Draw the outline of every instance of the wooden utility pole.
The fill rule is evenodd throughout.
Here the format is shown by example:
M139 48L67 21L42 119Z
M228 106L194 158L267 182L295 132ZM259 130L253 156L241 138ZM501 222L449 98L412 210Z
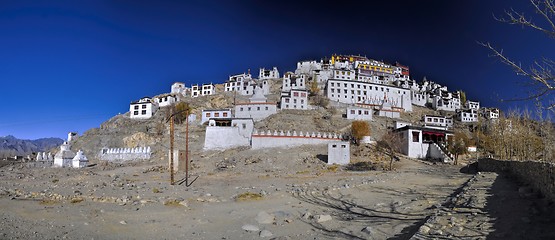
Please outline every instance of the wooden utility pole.
M185 163L186 167L185 171L186 175L185 181L186 179L186 186L188 186L188 180L189 174L188 176L189 164L189 157L188 159L189 153L188 144L189 136L188 138L189 128L188 130L189 124L189 109L187 109L186 114L186 150L186 161Z
M188 181L189 173L188 175L189 165L189 160L188 156L189 154L188 143L189 123L188 121L189 117L190 109L186 109L186 110L173 113L171 115L167 121L165 122L169 121L170 123L170 155L169 157L170 161L169 165L170 171L170 185L174 185L175 181L174 180L174 131L175 133L174 126L174 119L175 115L180 114L184 112L186 112L186 148L186 160L185 164L186 178L185 177L186 182L186 186L188 186Z
M174 185L174 118L173 120L174 115L171 115L169 121L170 119L170 161L169 165L170 171L170 184L173 185Z

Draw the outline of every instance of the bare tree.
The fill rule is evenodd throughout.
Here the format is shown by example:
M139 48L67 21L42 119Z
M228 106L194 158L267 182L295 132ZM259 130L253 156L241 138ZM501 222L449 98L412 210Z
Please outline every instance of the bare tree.
M533 65L527 68L522 66L522 64L511 59L501 50L494 47L488 42L480 42L479 44L487 48L492 52L492 56L497 58L507 65L511 67L516 74L530 79L526 83L531 89L530 94L526 97L513 100L534 100L538 101L547 100L551 103L546 108L552 110L555 108L555 102L550 98L555 89L555 60L544 58L535 61ZM540 16L541 22L536 22L532 21L532 17L527 16L512 9L506 10L504 16L496 19L501 22L513 25L516 25L537 30L545 34L549 37L555 39L555 5L554 0L528 0L534 8L536 15Z
M401 136L397 133L392 132L388 132L383 135L379 141L377 141L377 145L376 146L378 151L383 153L386 154L389 158L389 171L393 170L393 162L397 157L395 155L401 151L402 140Z

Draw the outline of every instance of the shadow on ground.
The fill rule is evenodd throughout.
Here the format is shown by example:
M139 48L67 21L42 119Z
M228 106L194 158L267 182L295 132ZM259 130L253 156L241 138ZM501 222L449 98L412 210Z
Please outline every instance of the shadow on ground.
M530 188L521 183L516 179L511 178L501 173L495 180L488 192L488 196L486 202L485 210L492 220L494 229L487 237L487 239L555 239L555 217L554 213L555 209L552 202L544 198Z
M430 211L428 209L418 212L404 213L398 210L400 207L397 202L379 208L373 208L361 205L343 195L337 196L333 196L328 193L317 193L303 192L295 195L296 198L307 203L325 208L326 212L330 212L334 220L346 222L344 225L352 225L356 223L361 225L368 226L372 229L371 233L365 233L359 229L349 230L344 228L338 229L325 225L309 219L302 219L304 222L321 231L328 237L333 237L351 239L363 239L374 238L381 239L385 237L391 237L391 229L395 226L404 226L400 232L391 239L407 239L415 233L420 225L423 224ZM381 229L378 225L384 226Z

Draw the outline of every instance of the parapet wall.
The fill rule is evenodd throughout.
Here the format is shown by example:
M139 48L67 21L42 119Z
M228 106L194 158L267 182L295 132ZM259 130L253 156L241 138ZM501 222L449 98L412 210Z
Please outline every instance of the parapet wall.
M333 133L319 133L311 132L313 133L305 132L307 133L292 131L294 132L289 131L283 132L285 131L263 131L259 132L255 129L252 135L252 149L270 148L279 147L285 148L286 147L296 147L302 145L309 145L326 144L330 142L341 140L343 136Z
M137 147L135 148L103 148L98 156L100 160L109 161L124 161L143 160L150 159L151 155L151 147Z
M505 173L511 175L526 183L530 184L534 189L540 192L549 199L555 200L555 164L551 163L535 161L508 161L491 159L487 158L478 160L478 167L479 171Z

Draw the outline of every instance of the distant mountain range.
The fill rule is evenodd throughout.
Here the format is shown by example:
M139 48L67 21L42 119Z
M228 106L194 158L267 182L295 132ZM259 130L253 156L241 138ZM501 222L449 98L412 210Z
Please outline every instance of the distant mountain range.
M19 139L13 136L9 135L4 137L0 137L0 157L15 156L23 156L28 155L34 152L41 152L48 151L62 144L65 140L58 138L44 138L33 140L27 140Z

